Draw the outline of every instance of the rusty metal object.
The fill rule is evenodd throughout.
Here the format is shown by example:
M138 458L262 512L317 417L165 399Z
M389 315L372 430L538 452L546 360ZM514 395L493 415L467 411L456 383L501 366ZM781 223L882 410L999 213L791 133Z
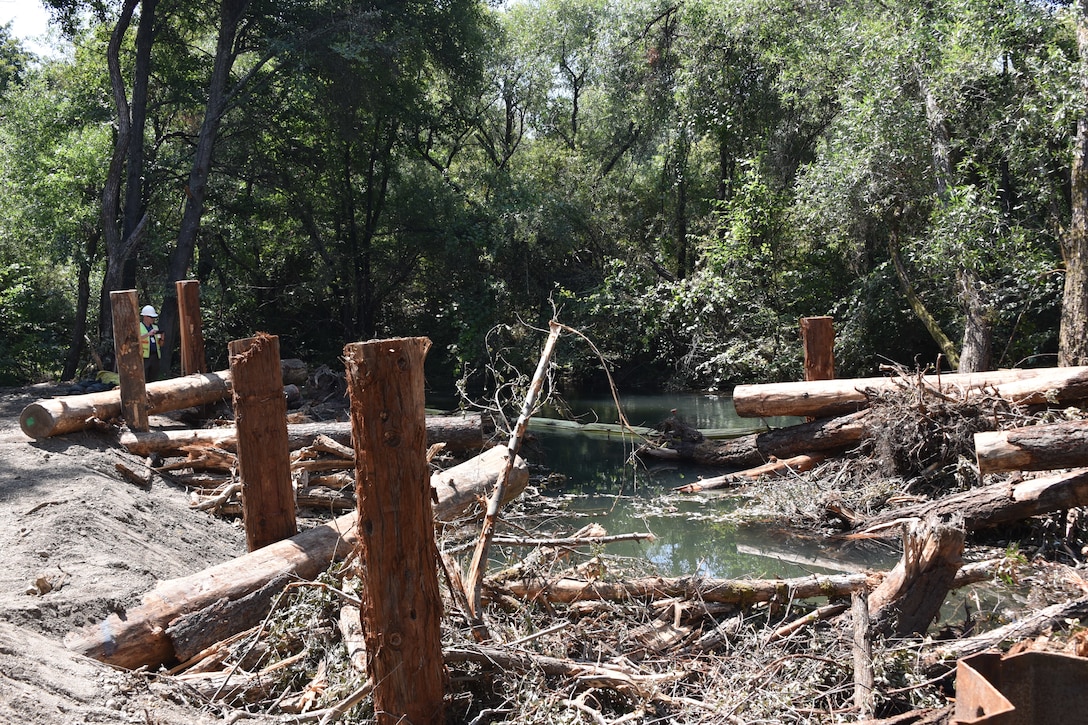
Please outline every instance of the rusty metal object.
M1029 651L1007 656L997 652L986 652L959 660L957 664L955 709L952 722L958 725L1030 725L1055 723L1088 725L1088 692L1084 685L1088 680L1088 659L1057 653Z

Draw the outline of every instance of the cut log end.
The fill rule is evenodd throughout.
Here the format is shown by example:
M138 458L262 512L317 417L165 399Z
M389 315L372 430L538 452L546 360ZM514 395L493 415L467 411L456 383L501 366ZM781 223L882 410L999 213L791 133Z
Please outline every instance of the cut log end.
M20 425L23 433L29 437L37 439L43 439L53 435L56 425L56 421L46 408L36 402L25 407L20 417Z

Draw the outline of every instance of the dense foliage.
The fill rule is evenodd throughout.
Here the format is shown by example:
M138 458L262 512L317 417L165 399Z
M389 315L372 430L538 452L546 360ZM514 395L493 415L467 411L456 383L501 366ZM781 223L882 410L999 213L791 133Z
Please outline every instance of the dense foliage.
M225 366L226 342L262 330L279 335L283 354L335 366L344 342L381 336L426 335L433 340L430 381L438 389L483 371L497 353L530 367L543 336L531 331L554 313L594 341L623 385L718 387L800 377L799 317L833 314L841 375L868 375L883 361L934 363L939 358L983 357L982 365L1055 364L1062 299L1062 236L1072 213L1070 178L1077 120L1085 113L1075 33L1080 11L1057 4L1019 0L845 1L719 0L522 0L492 7L475 0L370 0L212 3L50 0L72 46L55 56L34 58L0 29L0 351L0 384L73 374L89 359L84 340L108 350L108 279L139 290L140 299L169 308L176 279L199 279L212 368ZM128 85L146 69L147 101L119 113L108 70L108 38L118 32L118 77ZM587 347L571 343L558 356L564 375L573 385L599 382L601 367ZM111 158L124 160L120 194L107 196ZM140 139L118 145L136 114L147 114ZM214 64L228 64L221 106L215 104ZM140 27L154 30L145 65L136 50ZM206 168L198 155L205 140L212 151ZM200 222L187 250L186 223Z

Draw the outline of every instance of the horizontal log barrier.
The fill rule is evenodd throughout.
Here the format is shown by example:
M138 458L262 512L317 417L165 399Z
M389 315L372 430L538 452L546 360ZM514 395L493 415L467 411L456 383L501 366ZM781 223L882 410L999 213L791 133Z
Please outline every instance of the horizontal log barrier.
M155 430L147 432L124 431L120 437L120 444L133 454L147 456L156 453L162 455L183 455L185 446L198 445L210 445L232 451L237 441L237 428L230 426L221 428L170 430ZM493 422L477 413L468 415L426 416L427 444L446 443L446 450L453 452L478 451L484 448L494 429ZM345 446L351 446L351 421L329 421L309 423L288 424L289 449L295 450L312 445L317 436L324 435Z
M119 388L101 392L59 397L37 401L23 409L19 422L23 432L31 438L40 439L86 429L94 419L105 421L118 417L121 413L121 398ZM147 384L148 413L152 414L202 405L228 398L231 394L231 378L229 370L168 379Z
M743 417L765 417L792 416L820 418L842 415L868 407L867 390L881 391L907 388L918 380L917 376L887 376L881 377L743 385L734 387L733 399L737 414ZM1088 366L1061 368L1013 369L979 373L948 373L921 376L921 381L936 390L948 392L978 390L996 387L996 392L1016 402L1030 404L1047 402L1047 390L1066 391L1061 397L1072 400L1088 398Z

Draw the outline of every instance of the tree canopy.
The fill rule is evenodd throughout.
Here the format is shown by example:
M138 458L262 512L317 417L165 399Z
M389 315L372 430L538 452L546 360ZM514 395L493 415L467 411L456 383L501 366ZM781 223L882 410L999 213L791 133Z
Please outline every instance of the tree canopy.
M985 0L783 2L779 0L523 0L497 5L471 0L266 1L49 0L56 20L73 52L36 58L0 27L0 172L7 193L0 200L0 384L78 375L91 353L109 349L108 291L133 287L171 323L175 280L200 280L210 363L225 366L226 342L262 330L280 335L282 353L334 366L346 341L422 334L432 338L429 381L440 390L484 372L498 345L512 361L530 365L538 346L522 323L543 326L554 311L593 340L623 385L713 387L800 377L799 317L834 315L841 375L866 375L884 361L982 368L1088 362L1088 140L1088 50L1077 45L1087 14L1080 4ZM571 384L597 383L601 367L586 350L570 349L557 359Z

